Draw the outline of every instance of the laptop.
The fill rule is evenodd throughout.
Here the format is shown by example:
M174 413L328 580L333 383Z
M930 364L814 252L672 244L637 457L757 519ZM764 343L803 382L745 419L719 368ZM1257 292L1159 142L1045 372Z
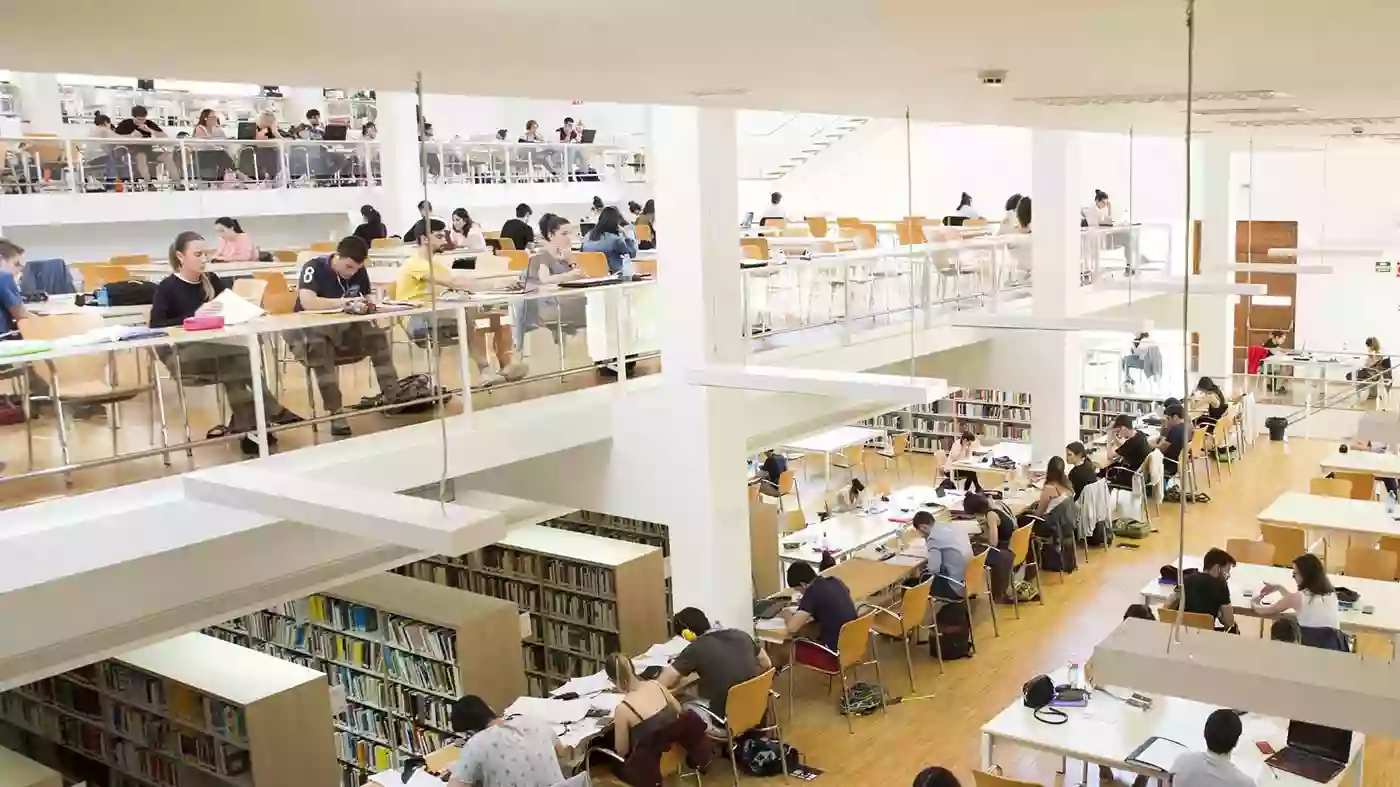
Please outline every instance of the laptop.
M740 230L747 230L751 228L753 224L755 214L754 211L748 211L740 226Z
M791 600L782 598L760 598L754 600L754 619L771 619L777 616L778 612L786 606Z
M1266 760L1266 765L1321 783L1327 783L1344 770L1349 760L1352 740L1352 731L1328 727L1294 720L1289 723L1286 747Z
M582 144L593 144L596 136L596 129L583 129L579 142Z
M236 138L240 140L251 140L255 139L256 123L248 121L241 121L238 125Z
M337 123L326 125L323 130L323 141L345 141L347 137L348 126Z

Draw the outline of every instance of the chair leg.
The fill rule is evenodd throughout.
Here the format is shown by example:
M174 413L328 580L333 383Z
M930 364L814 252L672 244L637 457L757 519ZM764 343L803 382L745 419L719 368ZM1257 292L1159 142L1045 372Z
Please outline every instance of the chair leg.
M792 655L793 659L787 668L789 676L788 683L789 713L790 722L794 717L794 674L796 670L795 655L795 647Z
M842 705L846 707L849 703L849 698L846 678L843 667L839 669L842 691ZM848 723L848 734L854 735L853 721L852 716L849 712L849 708L847 708L847 712L843 713Z
M912 662L912 654L910 649L909 636L908 630L904 632L903 639L903 644L910 681L911 693L916 693L917 689Z
M28 371L19 376L22 407L26 428L27 452L27 469L31 472L34 468L33 425L33 414L30 399L31 393L28 378Z
M176 358L176 369L171 378L176 387L178 400L181 409L184 426L184 433L187 458L193 459L191 427L186 395L180 371L180 365L178 353L172 353L171 357Z
M989 608L994 627L994 635L999 638L999 626L996 611L996 603L992 593L987 593Z
M877 687L880 692L880 699L882 712L887 712L887 706L883 681L881 663L879 657L878 651L874 651L874 663L877 679ZM907 634L906 636L906 649L907 647Z
M1013 566L1009 580L1009 586L1007 590L1013 602L1013 609L1016 619L1020 620L1019 609L1019 597L1016 591L1015 566ZM991 601L995 605L995 598Z
M774 725L778 740L780 753L785 753L785 746L783 738L782 729L781 725L777 723L776 714L774 712ZM789 774L786 765L786 756L780 756L780 760L782 769L783 777L786 782Z
M728 740L727 740L734 777L734 783L735 787L740 787L740 776L737 764L737 754L735 744L735 739L732 732L727 732Z
M163 449L169 446L168 428L165 409L165 403L159 377L155 370L155 362L153 358L150 368L150 378L153 389L152 395L154 406L159 412L160 430L160 443ZM172 467L170 453L167 451L162 454L164 467Z

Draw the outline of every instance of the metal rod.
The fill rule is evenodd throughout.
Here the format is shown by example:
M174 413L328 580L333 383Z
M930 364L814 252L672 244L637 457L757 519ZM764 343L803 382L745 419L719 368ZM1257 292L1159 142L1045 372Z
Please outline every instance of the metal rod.
M1185 220L1187 229L1192 228L1192 124L1194 97L1194 22L1195 0L1186 0L1187 54L1187 86L1185 132ZM1189 315L1191 267L1189 263L1183 266L1182 334L1183 356L1183 407L1190 399L1190 344ZM1187 498L1183 493L1179 506L1178 567L1179 576L1184 570L1184 553ZM1170 629L1167 648L1169 652L1172 643L1179 640L1182 617L1187 606L1185 582L1179 582L1180 597L1176 619ZM1188 417L1185 427L1185 444L1189 445L1194 423ZM1144 500L1145 507L1149 501Z

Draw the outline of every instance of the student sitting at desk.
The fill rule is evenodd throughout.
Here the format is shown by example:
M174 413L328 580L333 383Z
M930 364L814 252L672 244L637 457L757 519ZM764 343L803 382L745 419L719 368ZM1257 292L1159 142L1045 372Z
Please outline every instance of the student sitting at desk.
M967 567L974 555L969 536L958 522L938 522L930 511L920 510L914 514L912 521L913 526L925 540L927 560L925 577L932 576L934 580L931 591L937 597L948 599L962 599L964 592L964 584Z
M1327 576L1326 570L1320 558L1311 553L1305 553L1293 559L1293 577L1297 585L1297 590L1289 591L1282 586L1266 582L1251 601L1252 608L1260 617L1278 617L1291 613L1300 628L1340 630L1340 624L1337 595ZM1276 593L1280 597L1271 603L1264 600Z
M387 333L367 320L325 325L289 332L286 338L294 356L312 371L324 406L330 414L340 414L343 402L336 365L337 359L369 357L385 402L392 402L398 390L398 378ZM313 259L304 264L298 276L298 297L293 311L342 309L352 301L368 299L373 289L364 265L369 249L361 239L350 236L341 240L333 254ZM348 421L342 417L331 420L331 433L335 436L349 436L351 431Z
M169 346L157 348L157 354L173 375L189 385L208 385L216 380L223 385L231 412L230 424L217 426L207 434L210 439L232 434L251 432L256 428L255 396L262 396L268 421L274 424L292 423L303 420L279 403L262 381L253 379L247 348L241 344L202 341L180 343L173 352ZM169 250L169 261L173 272L157 285L149 317L149 328L179 328L185 319L198 315L218 315L223 304L214 300L227 286L219 276L205 271L206 251L203 236L187 230L178 235ZM241 450L248 455L259 454L258 444L246 437L240 441ZM268 435L269 442L275 442L275 435Z
M1016 518L1002 501L993 502L981 494L968 493L963 500L964 512L978 520L982 527L982 539L988 544L995 543L995 549L990 550L987 562L992 574L992 591L994 599L999 603L1011 603L1008 595L1013 567L1013 558L1009 546L1010 537L1016 528Z
M491 279L512 279L519 275L514 273L477 276L470 271L450 269L439 262L430 262L431 253L441 249L445 241L440 230L419 236L418 250L400 267L396 288L396 296L399 300L428 304L433 288L451 288L470 293L488 286ZM501 373L493 372L487 358L484 331L476 327L476 320L481 317L481 309L467 308L469 353L478 367L479 384L485 386L522 379L528 372L528 367L514 360L515 345L509 325L503 324L498 314L489 315L490 328ZM430 331L431 320L429 315L414 315L408 322L410 336L419 341L426 339ZM456 336L456 320L451 314L438 314L440 339L450 339Z
M1195 391L1206 406L1206 412L1196 418L1197 427L1211 427L1223 417L1228 409L1228 403L1222 389L1210 377L1202 376L1198 381Z
M529 258L523 279L525 292L536 292L543 286L551 286L585 277L583 272L574 265L571 258L575 234L573 226L566 218L547 212L540 222L540 244ZM581 295L572 297L529 299L519 303L519 327L516 332L517 349L522 348L525 334L539 324L551 329L556 326L564 333L573 334L586 325L586 301ZM564 338L557 337L562 346Z
M1201 571L1186 573L1164 605L1167 609L1206 614L1215 618L1224 629L1233 633L1239 633L1235 621L1228 582L1231 570L1238 562L1224 549L1212 548L1205 554ZM1184 609L1182 599L1184 593Z
M1038 499L1034 507L1034 515L1044 517L1055 507L1066 500L1073 498L1073 488L1068 476L1064 459L1058 456L1053 456L1048 462L1045 476Z
M948 454L948 463L973 460L975 451L980 453L983 449L974 433L970 431L963 431L953 445ZM952 472L951 476L954 482L967 482L964 488L980 494L983 490L976 472L969 470L957 470Z
M1121 414L1115 418L1110 432L1117 444L1110 451L1110 464L1105 467L1103 475L1108 481L1111 488L1131 490L1133 474L1139 470L1152 450L1145 435L1135 429L1133 415Z
M759 489L760 493L770 497L777 497L779 493L779 481L783 473L787 472L788 466L786 457L771 448L764 451L764 460L759 468L760 484Z
M456 248L472 252L487 253L489 249L480 226L476 224L465 209L459 207L453 211L451 216L452 227L450 236L453 244Z
M1239 714L1232 710L1222 708L1212 712L1206 721L1204 731L1207 752L1185 752L1177 757L1172 767L1171 784L1175 787L1255 787L1255 780L1247 776L1232 763L1230 756L1242 735L1242 724Z
M689 761L701 771L707 770L715 754L706 733L706 726L699 714L682 707L673 695L660 682L641 679L635 674L631 659L627 654L611 653L604 659L604 671L623 697L614 710L614 751L625 759L618 773L630 787L654 787L661 784L660 759L672 745L679 744L685 749Z
M827 514L845 513L859 509L863 505L862 496L865 487L859 478L853 477L849 484L842 486L833 492L827 502Z
M664 668L658 680L663 687L674 690L691 674L698 677L698 698L684 703L701 705L717 717L726 718L727 695L730 688L753 678L773 666L769 656L747 631L729 628L713 628L706 614L698 608L688 607L676 613L672 627L690 642L671 664ZM703 716L713 734L723 736L723 731L713 726L709 716Z
M354 230L353 235L364 241L367 246L372 246L374 240L388 238L388 231L380 213L372 205L361 205L360 212L363 221Z
M499 235L501 239L510 239L516 250L528 251L530 246L534 244L535 240L534 230L529 223L532 213L531 207L527 204L521 203L516 206L515 212L516 218L506 221L501 228Z
M433 206L428 200L421 200L417 206L421 218L403 235L404 242L410 244L418 243L422 237L430 231L435 233L444 231L447 227L442 220L432 216Z
M1182 455L1186 441L1185 410L1180 404L1167 406L1164 416L1162 433L1155 447L1162 452L1164 463L1163 472L1166 479L1178 475Z
M547 722L525 716L503 719L479 696L469 694L453 703L450 722L454 732L470 736L464 745L457 760L450 768L449 787L554 787L565 780L558 760L565 752Z
M1071 467L1068 474L1075 500L1078 500L1084 488L1098 480L1098 476L1092 461L1088 457L1087 450L1083 443L1077 441L1066 445L1066 458Z
M819 630L817 642L831 652L814 647L802 640L797 641L794 650L795 661L833 672L839 668L836 658L830 654L837 652L841 627L857 618L856 607L848 587L837 577L819 576L812 564L797 560L789 565L786 576L788 586L803 594L796 610L787 609L780 613L786 623L788 632L795 635L809 622L815 622Z
M638 250L636 241L629 230L624 227L620 213L613 205L602 209L596 224L582 242L581 252L601 252L606 256L609 274L618 274L631 267L625 263L625 259L635 258Z
M215 231L219 238L219 244L212 257L212 262L252 262L258 260L258 252L250 236L245 232L238 221L230 217L221 217L215 220Z

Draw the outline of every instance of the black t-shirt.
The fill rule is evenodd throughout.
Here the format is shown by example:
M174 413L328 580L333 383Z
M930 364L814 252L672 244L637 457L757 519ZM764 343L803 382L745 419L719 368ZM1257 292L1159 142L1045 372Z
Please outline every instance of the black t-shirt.
M304 264L298 274L298 290L311 290L317 297L338 299L344 298L367 297L371 291L371 283L365 268L361 267L350 279L343 279L332 269L329 256L322 256L311 260ZM294 311L303 311L299 297L294 307Z
M1086 458L1080 463L1071 468L1068 474L1076 500L1078 499L1084 488L1098 480L1097 474L1092 461Z
M172 274L164 279L158 284L150 312L149 323L150 328L161 328L178 326L186 319L193 316L206 300L202 282L190 283ZM226 283L214 273L206 273L216 295L226 289Z
M528 223L518 218L508 220L503 226L500 232L500 237L511 239L514 243L516 250L526 250L535 240L534 230Z
M728 690L733 686L757 676L761 670L757 657L759 648L757 642L746 632L735 629L720 629L707 632L690 643L671 665L682 677L694 673L699 677L698 694L708 702L710 710L724 718Z
M844 625L857 617L856 608L848 588L839 578L818 576L804 591L799 606L799 611L808 612L817 623L820 631L818 642L833 651L837 651L840 631Z
M995 507L991 510L997 518L998 522L997 527L997 549L1007 549L1009 546L1009 541L1016 527L1016 519L1011 514L999 507Z
M148 119L146 125L145 129L138 127L133 119L128 118L119 122L114 129L114 133L119 135L128 136L136 134L146 138L152 137L154 132L162 132L161 127Z
M1145 435L1139 431L1135 431L1133 436L1118 447L1117 454L1122 465L1134 471L1138 470L1152 450Z
M1166 467L1167 471L1174 472L1179 462L1186 437L1186 431L1184 422L1167 427L1164 437L1169 446L1164 450L1163 455L1169 462Z
M381 239L387 237L387 229L383 223L373 225L366 223L362 223L354 230L353 235L363 240L368 245L372 245L372 240Z
M403 237L404 242L409 244L416 243L423 232L424 221L420 218ZM440 219L432 218L429 224L431 231L436 232L445 230L446 226Z
M1231 604L1231 597L1228 584L1224 579L1213 576L1201 570L1187 575L1181 583L1185 595L1184 612L1207 614L1217 619L1220 608Z

